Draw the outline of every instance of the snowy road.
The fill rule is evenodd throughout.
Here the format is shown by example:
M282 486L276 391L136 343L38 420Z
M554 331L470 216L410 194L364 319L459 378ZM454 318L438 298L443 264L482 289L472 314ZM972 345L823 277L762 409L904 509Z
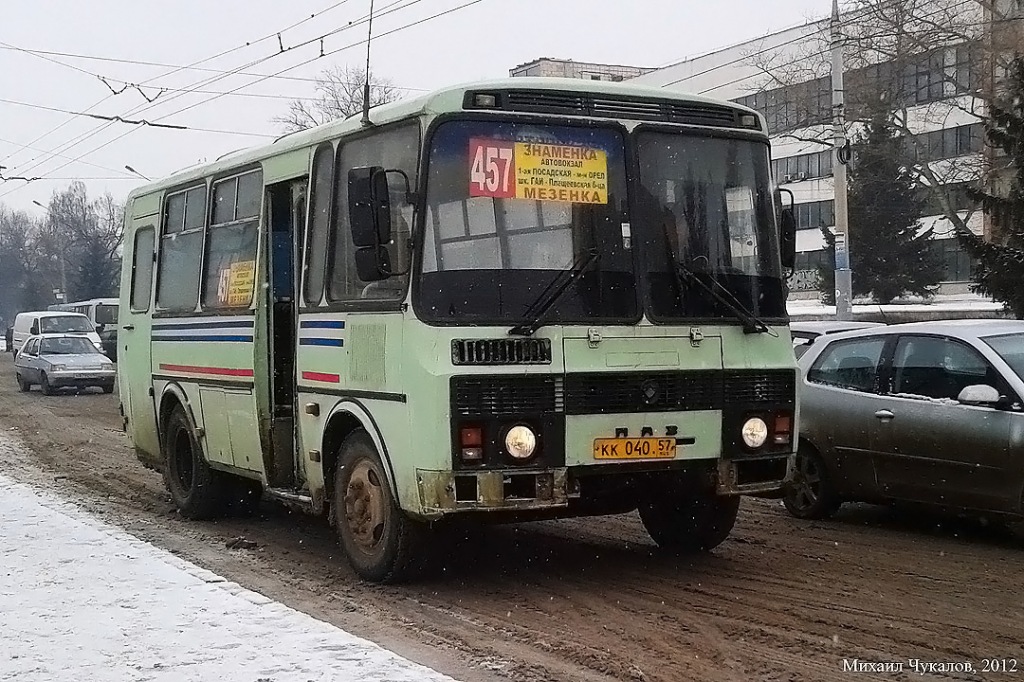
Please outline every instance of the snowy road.
M402 658L370 642L273 601L137 539L93 517L49 493L40 493L0 474L0 672L0 679L26 682L62 680L117 681L184 681L295 682L323 681L452 682L451 678Z

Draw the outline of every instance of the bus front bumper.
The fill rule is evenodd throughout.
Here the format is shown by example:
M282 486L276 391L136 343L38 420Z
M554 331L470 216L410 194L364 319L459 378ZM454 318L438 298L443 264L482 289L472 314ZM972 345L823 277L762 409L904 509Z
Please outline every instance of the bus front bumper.
M416 470L421 509L425 515L467 511L523 511L566 508L588 496L589 490L597 489L628 501L640 494L645 480L674 475L697 477L718 495L770 494L781 490L792 475L793 455L785 454L756 458L676 461L625 465L563 467L539 470L515 469L469 471L454 471ZM601 486L581 485L581 481L601 481Z

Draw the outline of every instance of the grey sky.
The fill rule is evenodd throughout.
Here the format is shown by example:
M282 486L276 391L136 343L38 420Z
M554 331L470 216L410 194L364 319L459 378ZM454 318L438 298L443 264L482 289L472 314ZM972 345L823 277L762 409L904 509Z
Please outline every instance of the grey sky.
M743 0L700 2L689 0L636 0L629 4L604 0L483 0L474 5L374 41L373 70L402 87L428 89L474 79L506 76L509 68L540 56L656 67L796 24L828 12L829 0ZM318 12L324 12L281 35L286 49L366 16L369 0L180 0L160 3L150 0L38 0L23 3L6 0L0 10L0 42L23 48L183 65L242 47L200 66L225 72L262 59L246 72L269 75L318 56L319 42L279 54L278 37L256 42ZM49 56L90 73L79 71L0 45L0 98L60 109L93 113L194 127L276 135L279 131L271 119L287 107L286 97L311 96L312 82L273 78L238 91L271 97L213 96L254 81L257 77L185 70L165 76L169 68ZM52 192L74 178L129 178L86 180L91 195L108 191L120 198L139 182L123 169L126 164L153 178L268 138L220 133L136 127L0 102L0 162L5 174L45 178L27 185L19 181L0 182L0 203L14 208L36 210L32 200L45 204ZM376 0L376 12L395 11L374 20L375 36L463 4L470 0ZM330 64L362 63L365 47L358 45L281 74L308 79ZM323 46L328 52L365 39L365 23L327 37ZM115 96L94 74L109 78L114 89L138 82L148 98L167 88L151 105L133 88ZM92 132L92 136L73 147L67 143ZM192 93L174 92L174 88L203 91ZM66 159L42 152L59 151Z

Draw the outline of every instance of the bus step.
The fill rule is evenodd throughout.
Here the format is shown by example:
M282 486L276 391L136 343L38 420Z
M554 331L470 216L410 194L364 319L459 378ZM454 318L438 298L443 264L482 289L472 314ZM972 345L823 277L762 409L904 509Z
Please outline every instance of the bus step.
M279 501L290 507L296 507L306 512L313 512L313 502L312 497L303 491L299 491L279 488L268 488L265 492L271 498Z

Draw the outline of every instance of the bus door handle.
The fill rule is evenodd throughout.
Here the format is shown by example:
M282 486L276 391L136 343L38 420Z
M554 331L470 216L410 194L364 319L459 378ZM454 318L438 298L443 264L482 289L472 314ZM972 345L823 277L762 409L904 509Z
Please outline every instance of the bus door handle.
M135 325L131 324L127 325L125 325L121 328L126 331L131 331L135 329Z

